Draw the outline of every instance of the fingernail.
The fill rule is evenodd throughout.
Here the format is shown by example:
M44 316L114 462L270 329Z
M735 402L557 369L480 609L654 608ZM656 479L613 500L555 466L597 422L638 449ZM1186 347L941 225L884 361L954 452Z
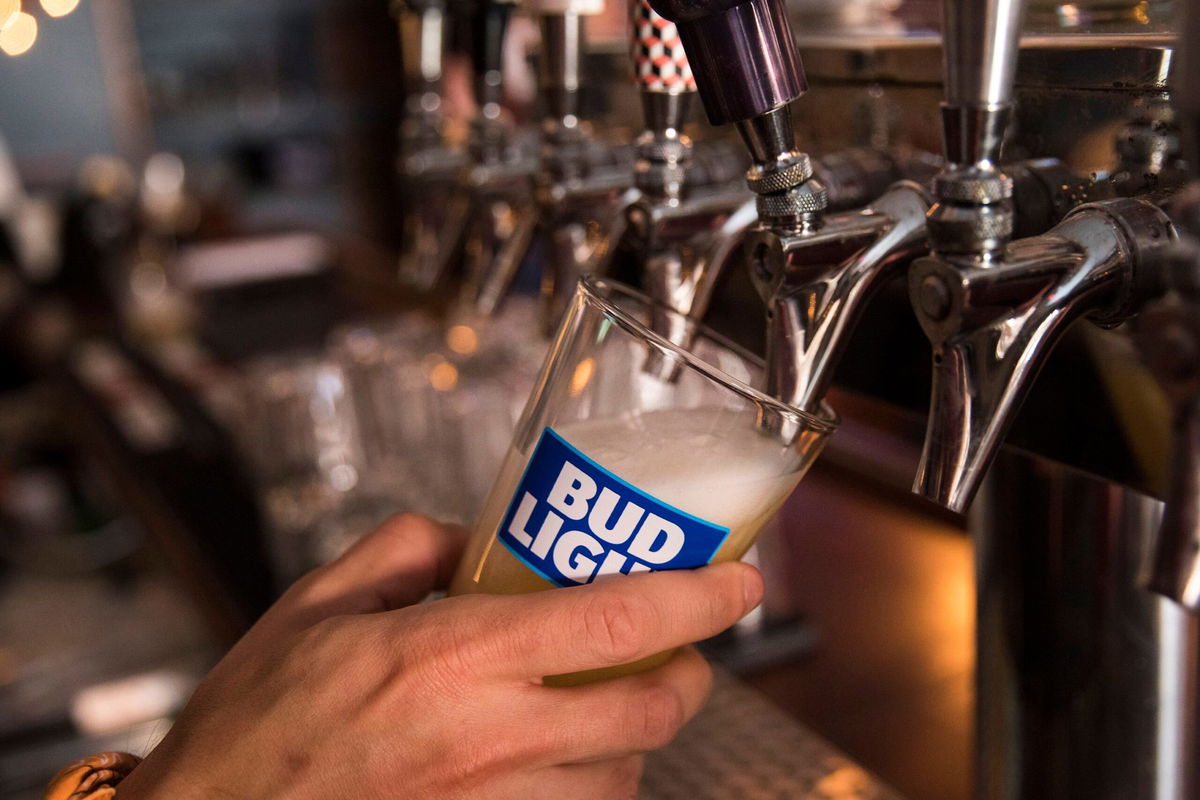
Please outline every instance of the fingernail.
M763 597L764 589L763 581L759 572L753 568L748 568L744 570L743 587L745 606L747 610L755 608L761 601Z

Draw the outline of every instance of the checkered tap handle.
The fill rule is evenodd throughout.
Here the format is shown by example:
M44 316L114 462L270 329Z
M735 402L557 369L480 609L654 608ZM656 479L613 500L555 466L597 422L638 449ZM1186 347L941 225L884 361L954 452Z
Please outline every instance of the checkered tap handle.
M671 94L696 91L696 84L675 23L669 21L653 10L647 0L630 0L631 53L635 81L643 90Z

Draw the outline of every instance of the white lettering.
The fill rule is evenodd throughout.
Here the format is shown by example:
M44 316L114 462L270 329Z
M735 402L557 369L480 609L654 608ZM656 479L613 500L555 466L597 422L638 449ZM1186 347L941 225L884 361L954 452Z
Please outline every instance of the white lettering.
M564 462L562 469L547 498L547 502L566 517L573 520L582 520L587 514L589 500L596 495L597 485L592 478L569 462Z
M597 558L604 552L604 547L594 538L585 532L572 530L562 534L555 545L553 553L553 562L558 571L567 579L581 584L589 582L596 573L598 565L596 560L583 554L582 550Z
M679 526L650 512L627 549L630 555L652 564L663 564L674 558L682 549L685 538L683 531Z
M509 525L508 532L519 542L527 548L532 546L533 538L525 529L532 513L536 506L536 500L531 493L525 491L520 504Z
M606 555L597 572L597 576L611 575L616 574L623 573L625 564L627 560L626 556L614 550L610 550Z
M588 524L593 534L602 540L615 545L620 545L628 540L644 514L644 509L631 501L627 501L615 525L608 527L620 498L617 493L605 487L600 493L588 517Z
M546 517L530 547L531 552L543 560L548 554L565 521L559 515L547 509Z

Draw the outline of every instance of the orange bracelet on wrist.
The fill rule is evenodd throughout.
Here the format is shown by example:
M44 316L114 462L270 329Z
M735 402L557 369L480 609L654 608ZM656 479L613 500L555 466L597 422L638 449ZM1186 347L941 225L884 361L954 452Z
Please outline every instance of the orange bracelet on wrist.
M51 781L42 800L110 800L116 796L116 786L142 761L139 757L125 753L109 752L89 756L71 764L59 771Z

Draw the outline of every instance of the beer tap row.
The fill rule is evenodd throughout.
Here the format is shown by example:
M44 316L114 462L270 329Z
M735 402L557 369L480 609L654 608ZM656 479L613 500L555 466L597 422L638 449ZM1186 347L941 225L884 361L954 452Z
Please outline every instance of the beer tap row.
M808 89L786 8L780 0L677 2L631 2L632 66L642 97L645 128L635 145L634 162L599 165L587 155L596 140L581 119L578 99L585 18L600 11L599 4L529 3L525 10L541 18L545 107L541 152L520 187L525 197L509 247L469 272L479 308L492 311L530 250L543 252L544 323L554 325L569 289L581 273L635 275L650 296L676 311L702 319L722 270L745 267L765 303L768 392L806 411L820 410L862 311L886 279L907 271L913 312L932 344L933 383L924 448L913 491L956 512L968 508L1016 413L1053 346L1074 321L1111 328L1131 320L1169 289L1175 314L1190 294L1178 240L1189 224L1187 201L1168 207L1173 181L1100 183L1079 177L1055 159L1005 162L1002 150L1013 114L1013 87L1024 9L1023 2L946 2L944 12L944 166L932 181L901 180L849 207L823 183L820 161L800 150L788 107ZM1152 585L1196 608L1200 527L1194 524L1194 449L1189 399L1180 401L1176 488L1157 559L1161 574ZM711 123L736 127L751 162L741 187L727 176L705 183L695 178L692 140L684 130L688 103L698 93ZM1150 313L1147 322L1167 329L1171 344L1150 346L1150 360L1161 371L1164 358L1174 364L1174 383L1194 362L1178 354L1187 324L1161 322L1161 313ZM1186 89L1176 105L1187 123ZM717 149L729 163L738 157Z

